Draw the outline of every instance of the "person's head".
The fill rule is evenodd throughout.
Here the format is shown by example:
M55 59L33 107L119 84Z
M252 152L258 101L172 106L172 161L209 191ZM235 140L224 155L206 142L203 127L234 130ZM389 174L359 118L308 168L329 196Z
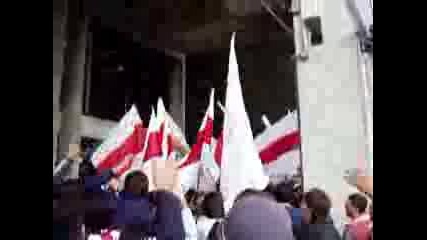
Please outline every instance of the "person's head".
M293 187L293 184L291 183L284 182L279 184L276 187L275 195L276 199L279 203L287 203L291 204L295 199Z
M285 206L278 204L274 199L270 198L259 197L259 195L251 195L242 199L233 206L224 222L224 234L227 240L250 240L254 239L273 240L293 240L292 223L288 212Z
M202 204L203 214L207 217L213 219L220 218L224 217L225 214L223 202L224 201L222 196L220 192L211 192L206 195L204 199Z
M309 224L320 223L326 223L330 212L331 206L331 201L328 195L322 190L316 188L304 194L301 204L301 208L303 209L303 218L304 222Z
M275 184L270 182L264 190L264 192L269 193L273 195L275 194L276 190L276 186Z
M87 176L95 176L97 174L97 170L96 169L93 165L91 161L87 160L83 161L79 164L79 177L82 178L86 177Z
M194 189L190 189L185 193L184 197L187 202L188 205L191 205L195 198L197 194L197 193Z
M262 198L266 198L270 200L275 200L275 197L271 194L267 192L257 190L253 189L246 189L237 195L234 201L234 204L246 198L255 196L258 197Z
M295 207L299 207L302 200L303 194L303 189L301 184L296 184L293 186L294 198L294 202L292 203Z
M354 193L349 196L345 204L345 208L347 216L352 219L356 218L362 214L366 213L366 212L368 205L368 201L365 196L359 193Z
M124 186L124 191L127 192L131 193L137 196L147 195L149 186L149 181L147 177L143 172L139 171L133 171L128 174L125 179Z

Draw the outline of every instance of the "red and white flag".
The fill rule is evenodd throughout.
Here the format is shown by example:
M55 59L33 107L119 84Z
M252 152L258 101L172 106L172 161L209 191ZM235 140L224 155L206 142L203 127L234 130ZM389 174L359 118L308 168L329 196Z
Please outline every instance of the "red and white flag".
M222 157L223 137L223 131L221 131L219 135L217 140L215 140L213 145L214 147L214 159L217 164L220 168L221 165Z
M154 187L155 175L154 175L157 168L156 165L156 161L162 160L162 153L160 141L160 127L157 121L156 115L154 109L152 110L149 123L147 132L147 136L144 144L144 148L142 152L143 160L141 164L143 164L138 168L143 170L149 180L150 185L149 188L152 191Z
M266 174L270 176L270 179L274 182L278 182L283 180L298 173L298 169L300 166L300 134L298 126L298 115L296 111L289 113L259 135L255 139L255 143L259 151L260 155Z
M135 106L132 106L130 110L126 113L115 128L111 132L107 139L98 147L92 156L91 160L94 166L100 171L112 169L120 176L130 169L133 164L141 158L142 154L144 139L146 135L146 130Z
M210 163L206 154L209 154L210 146L212 142L213 129L214 111L214 91L212 88L209 105L198 132L196 142L192 147L189 153L183 159L179 166L179 172L183 190L187 191L192 188L193 189L197 189L200 175L200 167L209 167ZM202 163L202 157L206 155L205 164ZM206 170L212 171L207 168Z
M165 160L169 159L169 155L171 154L173 150L172 133L170 126L171 125L168 118L167 117L167 112L163 102L162 98L158 98L157 109L157 119L159 126L160 124L159 133L159 139L161 146L162 154L162 158Z
M207 192L216 191L216 183L219 179L220 173L220 168L216 163L214 159L213 144L213 132L214 110L214 89L212 89L210 97L209 105L198 134L198 138L201 138L200 142L202 142L201 159L201 170L199 176L199 183L198 190L203 192Z
M183 133L181 129L166 110L162 98L159 98L157 105L157 118L159 122L160 126L162 150L165 159L169 159L169 155L173 152L179 152L182 154L188 153L190 149Z
M268 184L269 180L268 176L264 172L261 160L256 146L254 142L253 135L248 116L245 107L239 75L238 66L235 51L235 33L233 33L231 41L228 74L227 83L225 112L224 119L221 167L220 188L225 200L224 205L227 212L230 210L237 195L247 189L254 189L261 190L265 189Z

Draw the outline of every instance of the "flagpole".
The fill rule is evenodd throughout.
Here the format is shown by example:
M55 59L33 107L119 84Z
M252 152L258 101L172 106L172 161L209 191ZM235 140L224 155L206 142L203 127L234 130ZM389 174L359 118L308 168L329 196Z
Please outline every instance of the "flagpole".
M262 118L262 121L266 128L270 128L272 125L271 123L265 114L263 114L261 120Z
M221 110L223 113L224 115L226 111L224 106L222 105L220 101L217 101L217 105Z
M67 158L65 158L60 161L60 162L55 168L53 172L53 176L59 175L58 174L64 167L69 161Z
M200 188L200 181L202 166L202 165L201 163L198 169L197 177L196 190L198 192Z

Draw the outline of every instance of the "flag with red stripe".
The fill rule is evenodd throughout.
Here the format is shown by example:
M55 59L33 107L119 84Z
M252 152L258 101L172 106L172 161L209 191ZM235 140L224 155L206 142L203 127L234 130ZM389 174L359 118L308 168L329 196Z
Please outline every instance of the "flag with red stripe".
M203 155L208 154L204 149L211 146L212 140L213 131L214 109L214 90L212 89L210 97L209 105L198 132L196 142L192 147L190 151L184 158L182 162L179 166L179 171L180 177L184 191L186 191L191 188L197 188L199 178L201 173L199 168L203 165L208 168L206 170L211 171L215 171L209 168L212 165L207 158L203 160ZM211 180L215 181L214 179Z
M162 98L159 98L157 104L157 120L160 125L160 133L159 131L160 139L160 143L162 147L162 153L164 159L169 159L170 155L174 152L178 152L183 155L189 152L189 148L181 129L177 126L175 122L168 112L167 112L163 102Z
M261 160L262 160L265 172L269 175L271 180L275 182L280 181L290 176L297 174L300 166L300 151L299 147L301 143L300 133L298 125L298 115L296 111L289 113L255 138L255 142L259 151Z
M143 170L149 180L150 185L149 188L151 191L154 187L155 175L157 167L156 166L156 162L162 160L162 152L160 140L160 127L158 122L156 116L154 109L152 110L148 127L146 140L144 146L143 152L142 154L143 158L142 165L138 168Z
M143 126L142 121L135 106L132 106L130 110L126 113L115 128L111 132L109 136L96 150L93 154L91 160L94 166L100 171L112 169L119 175L123 175L128 170L129 170L142 152L144 145L144 139L146 134L146 130Z

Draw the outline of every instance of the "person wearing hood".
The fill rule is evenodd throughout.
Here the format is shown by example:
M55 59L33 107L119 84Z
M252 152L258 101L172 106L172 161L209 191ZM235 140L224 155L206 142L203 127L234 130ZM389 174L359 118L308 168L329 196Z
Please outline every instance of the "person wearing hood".
M222 240L293 240L292 225L288 211L284 206L277 203L271 198L251 194L239 199L234 205L220 228L222 233Z

